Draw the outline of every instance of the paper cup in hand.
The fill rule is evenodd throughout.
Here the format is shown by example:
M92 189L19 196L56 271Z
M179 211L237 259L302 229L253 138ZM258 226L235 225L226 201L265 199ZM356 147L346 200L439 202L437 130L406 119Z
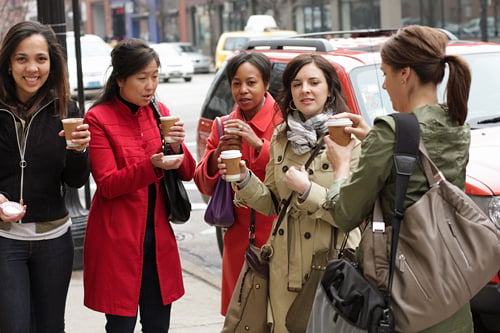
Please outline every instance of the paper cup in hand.
M240 162L242 154L239 150L229 150L221 152L220 158L226 165L227 171L225 179L227 181L239 181L241 172L240 169Z
M169 143L176 142L176 140L173 140L170 136L166 135L170 132L170 128L177 122L180 121L180 118L176 116L161 116L160 119L165 142Z
M327 124L329 130L329 134L330 138L338 144L343 146L347 146L351 139L351 135L343 130L347 126L352 126L352 120L345 118L341 118L337 119L328 119Z
M83 118L65 118L67 119L62 119L62 122L64 130L66 141L66 143L68 147L76 147L80 146L80 144L72 142L73 136L72 138L72 133L77 131L77 126L81 125L83 122Z

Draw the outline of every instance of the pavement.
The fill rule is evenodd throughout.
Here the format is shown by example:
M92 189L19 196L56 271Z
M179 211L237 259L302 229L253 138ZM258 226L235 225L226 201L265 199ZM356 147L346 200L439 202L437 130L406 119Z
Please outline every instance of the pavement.
M181 257L185 290L185 295L179 300L172 304L171 323L169 333L220 333L225 318L220 314L220 274L209 273L199 265ZM83 304L83 273L83 271L73 271L69 289L66 310L66 333L99 333L104 332L105 318L103 313L96 312L87 308ZM141 333L141 326L138 320L134 333Z

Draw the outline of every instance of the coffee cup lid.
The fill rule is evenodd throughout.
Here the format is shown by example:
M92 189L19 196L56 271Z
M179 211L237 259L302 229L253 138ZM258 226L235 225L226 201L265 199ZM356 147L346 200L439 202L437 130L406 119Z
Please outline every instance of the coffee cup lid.
M227 151L222 151L220 157L223 159L230 159L240 157L242 156L241 151L237 150L225 150Z
M350 126L352 125L352 121L350 119L346 118L338 118L336 119L329 119L327 122L327 126Z
M166 155L162 157L162 160L165 162L173 160L183 156L183 154L175 154L171 155Z
M7 201L7 202L2 203L1 206L4 214L7 215L16 215L20 214L23 210L23 206L16 202Z

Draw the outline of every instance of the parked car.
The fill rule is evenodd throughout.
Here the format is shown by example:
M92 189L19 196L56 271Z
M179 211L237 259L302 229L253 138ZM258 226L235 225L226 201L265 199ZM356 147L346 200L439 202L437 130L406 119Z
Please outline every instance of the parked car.
M170 44L175 46L182 55L188 57L192 61L194 68L194 73L209 73L211 66L211 58L203 54L201 50L195 48L191 43L185 42L174 42Z
M97 93L104 85L111 72L111 52L112 48L99 36L91 34L80 35L82 75L84 94L88 97ZM70 90L73 97L77 96L78 90L76 57L74 32L67 32L66 39L68 60L67 60L69 79Z
M371 30L346 33L328 32L319 35L332 37L330 39L297 37L284 39L252 40L247 43L243 52L253 51L265 53L272 62L272 74L269 92L275 96L281 85L281 76L287 63L297 55L303 52L318 52L331 62L337 71L347 97L348 104L352 112L362 115L368 123L372 124L375 117L394 112L388 94L382 89L383 77L380 67L380 58L379 49L391 31ZM472 130L471 136L470 159L467 167L466 184L466 191L500 229L500 156L500 110L497 105L500 98L500 44L456 40L449 34L450 39L447 52L451 54L460 54L468 63L472 71L472 82L469 101L469 112L467 120ZM197 156L202 157L214 118L229 114L234 105L223 65L216 74L202 106L197 135ZM476 332L500 332L500 272L471 300ZM222 243L222 230L217 230L218 241ZM441 84L439 96L444 97L444 85Z
M182 55L178 49L172 43L160 43L156 44L149 44L159 55L161 65L159 71L159 78L164 82L168 82L172 79L182 79L186 82L191 82L194 71L194 66L190 59Z
M255 38L283 37L286 36L296 35L298 33L296 31L288 30L272 30L270 31L257 32L255 31L237 31L225 32L221 34L219 38L216 46L215 57L215 69L218 70L222 65L228 56L234 52L243 48L250 39Z

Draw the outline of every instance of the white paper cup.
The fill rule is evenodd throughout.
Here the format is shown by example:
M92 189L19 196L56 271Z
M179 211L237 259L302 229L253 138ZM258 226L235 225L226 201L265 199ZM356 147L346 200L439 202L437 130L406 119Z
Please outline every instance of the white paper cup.
M240 181L240 162L242 154L239 150L229 150L221 152L220 157L226 165L227 171L225 178L226 181Z
M8 201L1 204L1 205L4 215L10 216L14 216L20 214L23 210L23 206L16 202Z
M343 130L347 126L352 126L352 121L347 118L341 118L337 119L328 119L327 124L329 130L329 134L330 138L338 144L343 146L347 146L351 139L351 135Z

